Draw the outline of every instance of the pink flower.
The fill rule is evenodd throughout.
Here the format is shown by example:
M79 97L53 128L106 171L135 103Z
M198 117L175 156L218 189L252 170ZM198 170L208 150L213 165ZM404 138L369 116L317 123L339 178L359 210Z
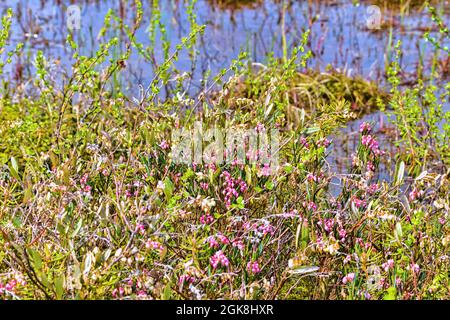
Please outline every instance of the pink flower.
M375 167L373 163L370 161L368 161L367 164L367 171L375 172L373 171L375 171Z
M323 223L325 231L330 232L332 229L334 225L334 219L330 218L331 219L324 219L324 223Z
M82 186L87 184L88 176L88 174L84 174L80 180L80 183Z
M210 262L213 268L215 269L220 265L227 267L229 266L229 261L227 257L223 254L222 250L218 250L210 259Z
M379 149L379 144L378 142L373 136L369 135L363 135L361 139L361 143L368 148L376 155L382 155L385 153Z
M247 265L247 270L252 273L255 274L256 274L262 271L261 270L258 262L256 261L252 262L250 261Z
M371 132L372 128L370 124L368 122L364 122L360 124L359 130L362 134L362 132L367 132L367 133Z
M112 296L115 298L119 296L123 296L124 292L124 289L121 287L117 288L115 288L112 292Z
M138 297L144 298L148 296L147 295L145 291L143 290L139 290L137 293Z
M244 244L241 239L234 239L232 242L232 246L236 248L241 251L243 251L245 247Z
M342 281L344 285L345 284L346 284L353 281L355 277L355 273L350 273L348 274L344 277Z
M211 236L207 238L206 241L207 242L209 243L210 248L218 248L219 244L215 238L214 236Z
M135 230L141 234L144 234L145 232L145 226L143 224L139 223L137 223L136 228Z
M303 202L303 207L305 207L309 210L313 211L317 210L317 206L314 202L310 201L309 203L305 202Z
M230 243L229 239L225 236L221 234L220 234L218 235L217 236L217 237L222 244L228 244Z
M392 269L394 265L394 261L393 259L389 259L388 261L382 264L382 268L387 272L391 269Z
M347 234L345 229L344 228L341 228L338 230L339 236L342 240L344 240Z
M317 146L324 146L326 149L331 143L331 141L326 138L322 138L317 141Z
M208 191L209 185L209 184L204 182L201 182L200 185L201 188L206 191L207 189Z
M185 283L187 283L191 284L195 282L195 278L189 275L186 274L179 277L179 284L182 285Z
M309 148L309 144L306 139L305 137L301 137L300 140L300 144L302 145L307 149Z
M265 128L263 124L259 123L256 125L255 131L256 129L256 132L261 132L265 131Z
M158 250L160 252L162 252L164 250L164 246L160 243L156 241L148 240L145 245L147 249L151 249Z
M344 264L346 264L351 261L351 255L347 255L343 261Z
M411 269L414 273L418 274L420 272L420 268L418 264L411 264Z
M377 183L373 183L375 184L370 185L367 191L368 191L368 193L372 195L373 194L377 192L379 188L379 185Z
M359 199L355 197L353 200L354 205L359 209L360 208L364 208L366 205L367 204L365 200Z
M13 280L12 280L5 285L5 290L11 292L13 292L16 285L15 281Z
M214 217L209 214L205 214L200 217L200 223L203 224L210 224L214 222Z
M261 174L262 176L266 176L266 177L271 175L272 173L272 171L270 165L271 164L265 163L262 168L261 170Z
M169 147L169 145L167 141L165 140L163 140L160 144L159 146L164 150L168 149Z
M231 200L234 198L232 197L237 198L239 195L239 191L242 193L246 192L248 188L248 186L245 181L244 181L240 178L236 179L232 177L230 173L228 171L224 171L221 176L225 178L225 182L223 183L224 189L222 192L226 206L228 209L231 205Z
M265 223L265 224L259 226L258 229L259 231L263 233L263 235L269 234L273 235L275 231L274 227L269 223Z
M423 190L419 190L416 188L414 188L409 194L409 199L412 201L416 200L414 199L418 199L420 198L424 195L424 191Z

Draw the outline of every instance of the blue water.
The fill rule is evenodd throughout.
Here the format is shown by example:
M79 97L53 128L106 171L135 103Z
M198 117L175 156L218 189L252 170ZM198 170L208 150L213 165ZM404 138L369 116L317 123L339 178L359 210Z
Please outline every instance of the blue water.
M404 56L401 64L405 72L415 73L421 50L425 65L429 64L432 56L432 48L423 41L423 30L432 25L430 18L425 12L412 9L408 15L400 16L399 12L381 9L383 21L394 21L391 40L389 27L375 32L367 28L367 20L370 16L367 10L370 1L355 6L354 1L286 1L289 5L286 14L286 37L289 49L298 44L304 31L310 28L311 34L310 49L315 53L308 66L322 71L329 65L350 75L361 75L367 79L384 83L384 68L390 53L388 47L398 40L402 40ZM252 61L266 63L267 52L274 51L279 58L282 54L281 29L281 16L283 1L264 0L258 4L240 9L224 9L214 5L214 1L199 0L196 6L197 23L206 25L206 30L197 48L199 52L193 65L187 51L182 52L176 66L182 72L193 72L194 84L198 85L203 73L207 70L211 70L212 75L229 66L232 59L236 58L242 50L249 51ZM0 2L0 11L5 11L7 7L13 7L16 17L12 25L13 32L11 46L20 41L25 43L28 57L32 58L37 50L43 50L47 57L52 57L65 66L70 66L72 53L67 47L65 40L68 30L66 26L66 7L71 1L38 1L10 0ZM81 10L81 31L77 32L75 39L78 43L82 54L91 55L98 47L97 35L103 24L103 19L110 8L119 15L120 9L120 1L79 1ZM168 37L172 43L171 53L180 39L188 35L189 24L184 1L161 0L162 21L166 25ZM123 75L129 90L135 92L139 84L147 85L153 76L153 70L150 64L135 54ZM144 44L150 44L148 26L152 13L150 1L144 1L144 20L142 26L136 33L137 39ZM448 1L441 1L440 7L443 11L444 19L450 22L450 6ZM129 5L124 5L125 21L131 21L136 11ZM154 53L158 62L163 62L163 54L160 40ZM118 32L118 37L126 38ZM10 73L15 68L9 67Z

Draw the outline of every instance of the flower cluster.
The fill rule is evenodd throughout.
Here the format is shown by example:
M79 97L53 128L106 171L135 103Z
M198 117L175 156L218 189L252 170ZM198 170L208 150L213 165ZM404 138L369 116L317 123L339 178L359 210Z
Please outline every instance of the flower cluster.
M394 267L394 261L393 259L389 259L388 261L382 264L382 268L387 272Z
M225 182L223 183L224 189L222 192L224 196L224 200L227 208L231 207L231 202L234 196L236 199L239 195L239 192L242 193L246 192L248 188L247 183L240 178L240 177L236 179L232 177L230 173L228 171L224 171L221 176L225 178Z
M364 122L360 124L359 131L362 133L370 133L372 131L372 127L371 127L370 123L366 122Z
M208 214L205 214L199 217L201 218L199 219L201 224L208 225L214 222L214 218L211 214L207 213Z
M355 273L351 273L347 274L347 275L343 277L342 282L343 284L347 284L348 283L353 282L353 281L355 278Z
M17 286L22 285L20 286L24 286L26 285L26 281L20 276L14 277L16 278L11 279L5 283L1 283L0 281L0 297L5 294L13 294L15 291Z
M367 204L367 203L364 199L360 199L356 197L354 197L353 200L353 202L356 208L361 209L359 208L364 208Z
M84 174L80 180L81 190L82 188L82 193L87 196L89 196L91 193L92 188L88 183L88 174Z
M376 155L383 155L385 151L381 151L379 148L379 144L375 137L371 136L373 135L367 134L369 135L363 135L361 138L361 143L369 149Z
M262 271L261 270L258 262L256 261L252 262L251 260L247 265L247 269L250 273L255 274L256 274Z
M191 284L195 282L195 277L192 276L187 274L186 274L179 276L179 284L182 285L186 283Z
M219 233L215 236L211 236L206 239L206 242L209 244L210 248L218 248L220 244L225 245L230 244L230 240L224 235Z
M413 201L417 199L419 199L424 196L424 191L422 190L416 189L418 188L413 188L413 189L409 194L409 198L412 202Z
M317 204L312 201L306 202L305 200L302 204L304 208L306 208L311 211L316 211L318 207L317 208Z
M229 265L229 261L228 259L221 250L218 250L210 259L210 263L213 268L214 269L218 268L220 265L226 267L230 266Z
M163 252L164 250L164 246L160 243L158 241L148 240L145 245L147 249L151 249L156 250L160 252Z

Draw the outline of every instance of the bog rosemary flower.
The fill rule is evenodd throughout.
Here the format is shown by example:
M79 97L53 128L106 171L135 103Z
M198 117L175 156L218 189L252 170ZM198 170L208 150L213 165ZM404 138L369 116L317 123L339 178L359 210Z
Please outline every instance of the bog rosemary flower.
M161 149L165 150L169 149L170 146L169 145L167 141L165 140L163 140L159 145Z
M369 134L367 135L362 135L361 140L362 145L366 146L369 149L376 155L382 155L386 152L380 150L378 140L377 142L376 138Z
M353 281L355 278L355 273L351 273L347 274L342 280L342 283L345 284L350 283L348 282L353 282Z
M393 259L389 259L388 261L382 264L382 268L387 272L391 269L392 269L394 265L394 261Z
M200 223L206 225L210 224L214 222L214 217L208 213L203 215L200 218Z
M362 133L369 133L373 130L372 129L371 125L367 122L364 122L360 124L359 131Z
M164 246L160 243L157 241L148 240L145 245L147 249L153 249L158 251L161 252L164 250Z
M247 269L250 273L255 274L260 273L261 271L259 264L257 261L252 262L251 260L247 265Z
M211 266L215 269L219 267L219 266L228 267L229 265L229 261L228 259L221 250L219 250L210 258L210 262Z

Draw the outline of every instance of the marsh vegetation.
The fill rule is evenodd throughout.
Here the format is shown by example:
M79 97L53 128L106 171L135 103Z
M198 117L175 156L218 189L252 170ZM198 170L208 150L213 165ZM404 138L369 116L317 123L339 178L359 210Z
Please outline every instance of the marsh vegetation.
M81 30L66 28L66 1L32 2L17 0L0 3L3 16L0 34L0 299L450 299L450 152L449 143L450 5L448 1L376 1L302 1L156 0L86 1L81 4ZM181 143L173 133L183 131L193 138L198 123L204 128L221 128L225 140L237 132L277 133L277 148L254 148L246 138L223 151L208 134L188 147L212 151L188 162L176 161L174 149ZM374 3L381 9L380 28L367 28L367 7ZM234 152L243 146L245 157L237 159ZM260 160L267 154L270 162Z

